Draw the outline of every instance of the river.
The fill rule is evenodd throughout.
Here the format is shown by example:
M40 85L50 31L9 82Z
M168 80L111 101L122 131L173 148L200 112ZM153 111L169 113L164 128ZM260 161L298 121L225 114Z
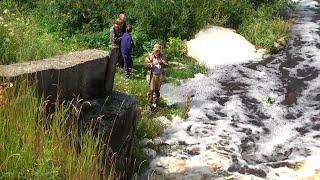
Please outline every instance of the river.
M189 94L193 98L188 120L175 120L159 139L171 146L159 152L151 162L147 174L155 179L162 177L170 179L301 179L308 177L302 175L296 164L310 161L317 162L318 174L320 167L320 43L320 2L312 0L303 0L299 4L294 16L296 19L289 42L285 49L263 61L240 64L218 66L209 70L208 75L198 75L194 78L183 82L180 87L173 87L165 84L162 89L162 95L174 103L183 103L185 98L181 95Z

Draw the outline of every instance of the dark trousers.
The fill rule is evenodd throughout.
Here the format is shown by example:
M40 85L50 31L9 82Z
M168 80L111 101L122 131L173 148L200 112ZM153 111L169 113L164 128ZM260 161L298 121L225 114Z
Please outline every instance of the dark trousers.
M110 53L110 57L108 61L106 69L105 82L105 89L107 94L110 94L112 91L114 82L114 78L116 70L116 65L119 58L119 54L120 52L119 48L113 48Z
M118 52L118 57L116 62L117 62L116 66L120 68L123 68L124 66L124 59L122 55L120 49Z
M124 69L125 75L127 75L131 74L132 66L133 68L133 63L131 55L122 54L124 61Z

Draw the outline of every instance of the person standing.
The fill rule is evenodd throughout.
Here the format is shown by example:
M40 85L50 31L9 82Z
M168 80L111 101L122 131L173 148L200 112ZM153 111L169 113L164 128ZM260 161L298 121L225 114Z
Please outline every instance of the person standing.
M114 23L110 29L110 40L112 48L110 54L110 58L107 64L106 74L105 83L105 89L107 94L111 94L113 88L114 78L115 75L117 62L119 61L119 58L123 58L121 56L120 49L121 35L122 37L121 28L120 30L121 20L119 19L117 19Z
M126 23L126 17L125 12L124 14L123 12L119 14L118 19L120 19L121 22L122 20L122 24L120 28L123 35L126 31L126 26L127 28Z
M121 36L126 32L126 17L125 13L120 13L118 17L118 19L120 23L119 28L120 28ZM124 68L124 60L122 56L120 56L117 62L117 65L116 66L120 68ZM121 50L121 47L120 48Z
M132 29L131 26L127 26L126 31L123 35L121 41L121 50L122 56L124 60L124 73L126 77L129 77L131 74L133 65L132 56L132 49L134 45L134 43L132 39L131 33Z
M149 86L148 95L148 104L152 111L153 110L159 105L160 97L160 89L162 82L164 74L164 69L167 64L166 59L161 51L161 45L157 44L155 44L153 50L153 52L148 55L145 60L145 65L148 69L147 80Z

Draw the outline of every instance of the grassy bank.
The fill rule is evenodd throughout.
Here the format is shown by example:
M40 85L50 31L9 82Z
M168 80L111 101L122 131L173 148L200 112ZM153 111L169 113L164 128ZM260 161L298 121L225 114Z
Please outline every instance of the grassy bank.
M100 146L100 137L94 138L93 134L90 130L81 135L81 141L79 141L76 124L77 115L72 113L73 106L69 104L61 105L53 116L51 123L43 116L44 109L43 102L38 101L34 88L21 82L19 85L7 90L5 94L7 102L4 106L0 107L0 128L1 132L0 137L0 179L97 179L102 175L106 176L110 174L99 164Z
M190 39L202 28L210 24L218 25L233 28L258 47L267 49L271 51L274 50L273 43L280 38L287 39L291 24L283 20L280 16L281 11L289 5L287 0L268 1L250 0L235 0L225 1L215 0L185 1L181 0L171 1L147 1L143 0L127 1L116 1L112 2L102 0L92 1L87 0L83 1L44 0L28 1L20 1L2 0L0 4L0 64L8 64L16 62L34 60L81 49L94 48L106 50L109 49L109 28L121 10L127 13L127 23L133 25L133 35L136 43L135 52L136 57L148 52L150 43L161 42L165 45L169 38L174 37L182 39Z

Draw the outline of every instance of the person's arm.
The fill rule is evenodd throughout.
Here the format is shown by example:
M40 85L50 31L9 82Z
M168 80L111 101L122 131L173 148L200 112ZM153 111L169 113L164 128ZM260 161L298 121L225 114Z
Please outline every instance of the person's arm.
M161 55L161 63L160 64L162 68L166 67L168 64L166 58L162 53Z
M133 40L131 36L130 38L131 42L130 41L131 47L130 45L131 49L135 46L135 45Z
M109 33L110 37L110 41L113 45L115 42L115 34L113 26L111 29L110 27L110 33L109 31L110 35Z
M122 36L119 32L116 33L118 34L114 33L115 35L115 40L116 44L120 44L119 45L121 44ZM118 31L120 30L116 30Z
M150 69L152 68L153 64L150 59L150 58L149 54L145 59L145 66Z

